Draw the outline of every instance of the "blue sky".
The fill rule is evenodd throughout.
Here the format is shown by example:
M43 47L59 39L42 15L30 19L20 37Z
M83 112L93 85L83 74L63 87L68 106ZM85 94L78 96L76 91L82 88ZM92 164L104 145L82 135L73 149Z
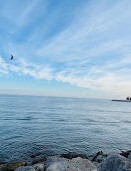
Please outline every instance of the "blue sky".
M131 0L45 0L5 0L0 2L0 93L13 94L21 94L55 96L85 97L108 98L124 98L129 95L131 95L131 17ZM14 56L14 61L9 60L12 53Z

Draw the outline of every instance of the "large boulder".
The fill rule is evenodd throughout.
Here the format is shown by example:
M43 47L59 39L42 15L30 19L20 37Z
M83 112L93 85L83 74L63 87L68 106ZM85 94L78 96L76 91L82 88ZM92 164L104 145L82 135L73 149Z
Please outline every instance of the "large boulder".
M70 160L68 159L56 157L54 157L47 160L46 168L46 171L97 171L96 165L95 167L88 159L83 159L80 157L74 158Z
M101 162L99 169L99 171L131 171L131 161L128 159L122 156L118 155L109 155L106 159Z

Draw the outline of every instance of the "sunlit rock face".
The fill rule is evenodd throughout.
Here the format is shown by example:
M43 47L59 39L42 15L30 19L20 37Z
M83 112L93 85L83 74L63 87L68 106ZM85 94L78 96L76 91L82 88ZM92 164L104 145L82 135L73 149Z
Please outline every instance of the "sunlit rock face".
M88 159L83 159L80 157L76 157L78 158L74 158L70 160L69 159L61 158L56 158L52 159L54 158L51 159L52 161L48 168L45 170L50 171L97 171L96 165L95 167ZM50 164L50 159L49 162ZM47 162L48 164L48 161Z

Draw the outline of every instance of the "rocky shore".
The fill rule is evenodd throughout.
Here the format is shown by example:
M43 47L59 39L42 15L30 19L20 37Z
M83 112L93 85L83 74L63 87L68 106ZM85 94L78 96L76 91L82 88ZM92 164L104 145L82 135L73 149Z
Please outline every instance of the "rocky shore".
M31 165L27 165L27 163L25 162L4 163L0 163L0 171L131 171L131 150L127 151L123 151L119 154L112 153L108 154L103 153L105 152L99 151L98 153L88 156L84 154L80 154L73 152L72 152L65 154L60 155L62 156L57 156L47 157L41 158L33 161Z

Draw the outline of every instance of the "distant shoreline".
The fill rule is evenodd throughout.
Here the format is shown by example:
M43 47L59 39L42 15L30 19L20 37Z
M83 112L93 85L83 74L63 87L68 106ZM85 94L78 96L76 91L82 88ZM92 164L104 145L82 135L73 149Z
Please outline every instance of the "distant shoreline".
M131 100L112 100L110 101L122 102L131 102Z

